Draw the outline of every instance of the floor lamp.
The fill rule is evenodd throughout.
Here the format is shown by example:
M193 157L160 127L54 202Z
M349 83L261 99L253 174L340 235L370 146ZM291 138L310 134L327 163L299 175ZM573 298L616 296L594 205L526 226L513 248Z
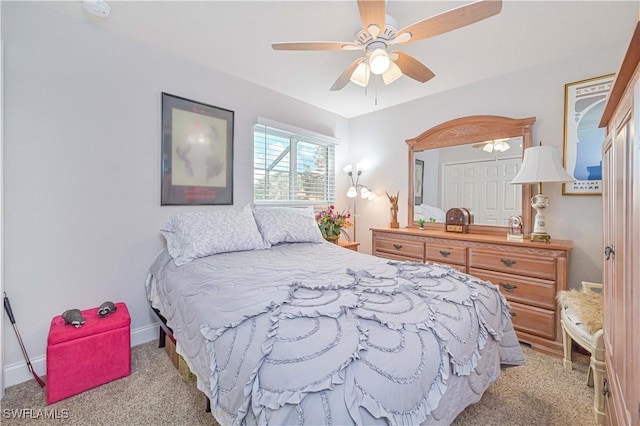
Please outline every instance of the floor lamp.
M550 242L550 236L546 230L546 222L544 214L544 210L549 206L549 198L542 194L542 182L572 182L576 179L565 171L561 163L559 157L556 153L557 149L552 146L541 146L531 147L525 150L523 162L520 170L510 184L538 184L538 194L532 197L531 201L531 205L536 211L533 231L530 235L530 240L533 242L537 241Z
M362 199L363 198L370 200L374 200L377 196L366 186L360 183L359 180L364 168L362 163L357 163L354 171L354 167L350 164L344 167L343 169L347 174L351 181L351 185L347 191L346 196L354 199L353 206L353 240L357 241L356 235L357 223L357 198L359 193Z

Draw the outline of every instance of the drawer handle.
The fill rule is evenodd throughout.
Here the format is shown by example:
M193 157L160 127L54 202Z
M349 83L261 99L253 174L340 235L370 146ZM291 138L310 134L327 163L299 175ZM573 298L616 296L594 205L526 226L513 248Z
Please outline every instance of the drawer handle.
M516 313L511 311L509 312L510 316L514 317L515 315L516 317Z
M501 259L501 262L505 265L509 267L515 264L516 262L515 260L507 259Z
M501 283L499 283L506 291L510 292L516 289L517 287L516 285L512 285L508 283L499 282Z
M401 244L394 243L396 244L393 244L394 248L397 248L395 249L399 250L403 247L402 246Z
M444 257L446 257L450 255L451 253L449 251L441 250L438 252Z

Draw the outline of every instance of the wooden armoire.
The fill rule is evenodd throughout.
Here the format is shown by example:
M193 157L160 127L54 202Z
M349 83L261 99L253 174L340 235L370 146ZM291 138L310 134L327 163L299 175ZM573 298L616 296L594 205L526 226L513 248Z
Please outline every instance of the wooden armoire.
M603 149L603 211L604 215L603 230L604 261L603 268L605 363L606 367L605 400L606 425L640 425L640 64L640 20L636 25L630 44L609 96L600 125L606 128L607 134Z

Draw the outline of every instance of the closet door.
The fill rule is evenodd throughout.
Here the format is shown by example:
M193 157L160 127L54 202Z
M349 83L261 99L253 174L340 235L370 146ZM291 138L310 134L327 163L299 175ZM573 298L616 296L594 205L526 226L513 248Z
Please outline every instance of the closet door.
M609 394L606 403L607 425L637 425L639 414L640 365L638 347L640 328L636 319L640 286L638 270L638 244L637 240L638 226L639 176L637 138L634 133L633 110L623 108L614 121L603 150L603 164L606 176L603 189L603 200L605 259L603 268L604 284L604 321L605 357Z

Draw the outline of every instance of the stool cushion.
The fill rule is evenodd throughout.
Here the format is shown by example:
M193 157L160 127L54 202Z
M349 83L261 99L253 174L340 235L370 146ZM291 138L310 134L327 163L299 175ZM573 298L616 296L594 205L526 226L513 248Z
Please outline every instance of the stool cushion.
M602 295L598 293L573 290L559 292L557 297L560 304L568 309L571 313L572 322L583 325L589 334L593 333L603 327L603 299ZM574 322L573 318L576 318Z
M561 314L562 318L566 319L564 325L568 328L575 334L581 337L591 345L594 344L593 340L593 336L588 330L583 321L578 314L572 309L568 307L564 307Z

